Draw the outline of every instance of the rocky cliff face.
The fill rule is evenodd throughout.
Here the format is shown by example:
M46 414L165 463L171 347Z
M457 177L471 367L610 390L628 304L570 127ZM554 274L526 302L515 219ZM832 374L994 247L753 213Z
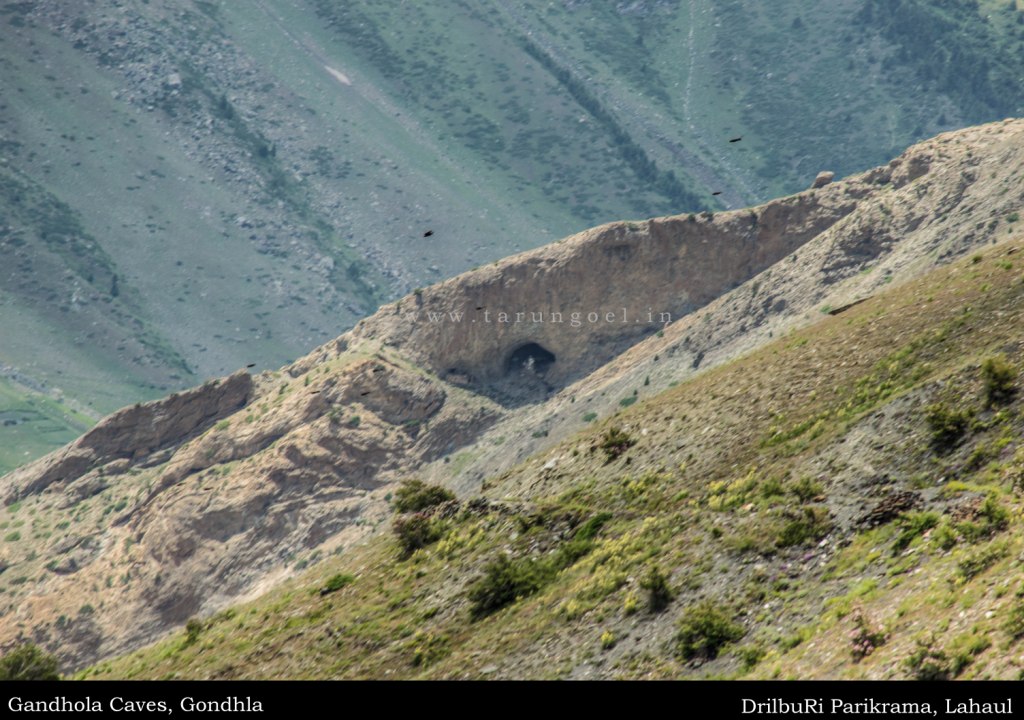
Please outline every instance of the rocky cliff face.
M455 278L386 306L348 333L277 373L238 374L195 390L115 414L73 444L2 479L6 541L0 585L5 590L0 643L28 637L58 651L70 668L134 647L185 621L262 592L319 558L357 542L387 515L389 483L413 472L425 474L472 494L484 478L581 427L585 414L604 415L793 328L1005 233L1023 201L1024 122L1010 121L940 137L912 149L888 166L745 211L607 225ZM584 314L578 328L570 323L574 312Z
M542 371L548 383L559 387L599 367L627 347L707 303L778 261L855 209L856 201L840 186L816 193L801 194L746 211L661 218L644 222L607 224L536 251L517 255L424 290L382 310L359 324L352 336L394 346L422 366L439 375L449 374L481 390L519 369L514 361L524 348L536 346L548 355Z

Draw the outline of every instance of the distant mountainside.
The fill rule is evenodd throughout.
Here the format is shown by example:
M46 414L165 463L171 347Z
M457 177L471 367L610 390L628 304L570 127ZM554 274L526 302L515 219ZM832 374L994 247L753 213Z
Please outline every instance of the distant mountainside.
M543 570L544 583L583 569L597 535L611 546L637 536L644 516L677 527L720 527L711 562L765 565L768 575L785 573L818 542L854 543L860 509L922 491L885 517L887 522L918 506L942 515L985 483L976 451L998 459L1013 451L1014 404L997 417L965 396L948 407L956 437L965 435L970 411L972 444L947 455L929 453L921 434L922 408L974 379L972 364L1003 352L1018 363L1016 243L1019 209L1024 203L1024 122L1017 119L941 135L866 173L751 208L608 224L410 293L288 367L252 375L245 371L154 402L122 409L59 451L8 474L2 479L4 546L0 644L29 639L56 651L71 669L129 651L175 628L271 591L283 614L292 610L278 586L324 560L350 574L391 573L385 592L447 598L438 632L448 638L488 638L463 625L467 586L496 547L542 558L598 510L614 516L594 521L572 558ZM464 501L421 530L442 544L397 564L387 529L396 482L411 476L446 485ZM396 649L405 615L381 616L389 604L379 602L374 642L338 661L340 674L367 674ZM537 675L545 658L527 647L493 659L507 676ZM714 512L755 503L752 487L767 484L764 527ZM621 568L606 592L577 598L580 617L637 578ZM310 666L266 663L260 671L240 661L234 674L310 675ZM428 572L427 586L409 580L417 565L446 557L463 571ZM819 489L795 490L808 514L790 517L775 502L800 482ZM569 674L591 671L571 643L562 659ZM675 587L695 557L665 556ZM961 490L927 490L933 470ZM764 544L794 521L794 539ZM703 596L686 584L678 608ZM635 484L643 507L619 497ZM813 614L783 621L796 633ZM173 665L193 656L159 649ZM132 673L167 667L146 658ZM215 656L231 664L239 657L221 648ZM562 601L577 591L555 584ZM956 270L939 268L971 254ZM729 507L713 506L725 492Z
M32 0L0 6L0 57L5 89L0 105L0 367L8 401L0 407L0 473L54 446L103 413L248 366L277 367L334 336L387 301L468 269L609 220L748 206L807 187L823 168L844 176L885 161L922 136L1020 113L1022 13L1010 2L844 0L828 3L679 0L433 3L304 0L95 2Z

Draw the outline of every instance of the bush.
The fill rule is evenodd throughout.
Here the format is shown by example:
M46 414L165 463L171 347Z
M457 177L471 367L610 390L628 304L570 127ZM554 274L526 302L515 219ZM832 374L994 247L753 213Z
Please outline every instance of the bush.
M931 404L926 410L926 419L931 435L931 445L936 452L946 452L958 443L968 429L972 414L969 410L951 410L941 403Z
M790 547L817 540L823 537L831 530L832 522L828 510L822 507L812 506L807 506L800 509L799 513L792 513L776 538L776 545L781 548Z
M1005 403L1012 399L1015 393L1014 381L1017 375L1017 371L1002 354L987 359L982 363L981 370L984 396L987 407Z
M418 512L430 507L455 499L454 495L446 489L436 485L429 485L418 479L403 480L400 486L395 492L393 503L395 510L400 513Z
M185 628L186 633L185 644L187 645L191 645L198 641L200 635L203 629L203 624L197 618L192 618L187 621Z
M443 634L438 635L418 629L408 644L408 648L412 651L411 665L415 667L427 667L439 661L451 653L450 640L448 636Z
M656 613L663 611L674 598L674 594L668 583L668 577L657 567L653 567L640 579L640 587L647 592L647 607L649 612Z
M471 605L470 611L473 618L478 619L488 616L521 598L534 594L544 586L549 576L549 571L546 565L528 558L511 559L505 555L499 555L486 566L483 577L476 581L470 589L468 595Z
M324 596L339 590L354 582L356 576L346 573L340 573L331 577L319 591L320 596Z
M608 463L617 459L635 444L635 440L628 434L616 427L612 427L602 437L602 441L599 447L604 451Z
M1009 513L999 500L995 494L989 494L977 509L974 520L964 520L955 527L967 542L976 542L992 536L1006 528L1009 522Z
M33 643L26 643L16 648L0 658L0 681L53 680L59 680L58 661L55 656L46 653Z
M918 537L939 524L940 516L933 512L910 512L902 515L898 521L900 532L892 548L892 553L896 555L904 550Z
M935 639L932 634L926 637L917 639L917 649L904 661L910 672L911 678L917 680L948 680L952 672L951 661L945 652L935 646Z
M1009 614L1005 623L1004 628L1011 638L1017 640L1024 635L1024 585L1016 592L1016 598L1010 606Z
M884 630L876 628L870 623L861 608L857 608L853 614L854 628L850 635L851 645L851 652L854 662L858 662L872 653L878 647L884 644L888 637Z
M960 579L964 582L968 582L994 565L1008 554L1008 546L1004 541L979 548L974 551L966 551L958 558L957 571Z
M737 649L736 654L740 661L745 671L751 670L764 658L767 653L765 649L758 645L754 644L750 644Z
M744 628L733 620L732 616L711 600L704 600L687 608L680 619L676 639L677 651L684 659L701 658L710 660L716 658L722 648L740 639L746 634Z
M817 497L823 493L823 488L821 484L817 482L809 476L804 476L794 483L790 488L793 493L803 504Z
M392 526L393 532L398 540L403 559L409 556L417 550L427 546L439 540L443 533L443 524L423 512L410 515L396 518Z

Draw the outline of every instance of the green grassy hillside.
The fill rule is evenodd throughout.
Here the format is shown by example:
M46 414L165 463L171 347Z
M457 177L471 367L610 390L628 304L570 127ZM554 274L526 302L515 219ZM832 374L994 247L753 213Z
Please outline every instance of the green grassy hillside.
M259 600L189 623L185 633L88 670L83 677L723 677L1015 677L1020 673L1022 517L1024 406L1021 378L1024 287L1020 259L1024 244L1015 239L885 292L753 352L638 403L485 484L484 498L458 502L408 493L392 501L401 514L370 543L322 563Z
M53 448L73 440L92 425L94 419L68 406L63 400L57 400L22 387L5 378L0 378L0 473L4 473Z

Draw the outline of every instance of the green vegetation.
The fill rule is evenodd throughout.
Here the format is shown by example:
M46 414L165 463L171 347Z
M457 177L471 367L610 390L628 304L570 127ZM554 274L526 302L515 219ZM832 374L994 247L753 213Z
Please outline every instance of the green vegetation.
M355 581L355 576L348 573L337 573L329 578L319 592L321 596L330 594L342 589Z
M1016 677L1023 639L1018 578L1024 566L1024 533L1021 529L1024 419L1019 394L983 409L978 359L1006 353L1006 362L1019 367L1018 327L999 319L1024 310L1024 283L996 283L986 292L975 273L1003 273L994 263L965 260L921 280L900 285L800 332L802 343L786 337L732 363L715 367L629 408L620 426L587 426L541 455L486 479L483 496L459 503L430 504L399 518L422 518L412 551L397 559L392 537L377 538L331 558L261 599L239 606L231 619L210 618L196 646L183 647L179 637L91 668L87 677L251 676L356 677L488 677L509 667L530 677L564 678L597 656L608 659L601 673L622 678L737 677L937 678ZM357 576L337 599L320 593L334 574ZM952 425L956 431L934 452L932 432ZM23 504L0 521L25 520L34 505ZM540 470L553 457L564 458L554 473Z
M986 405L990 407L1008 402L1015 393L1014 383L1017 376L1017 370L1007 359L1004 355L998 355L986 359L982 364L981 369L984 397Z
M92 425L93 420L68 404L23 388L5 379L0 377L0 476L15 468L73 440Z
M649 612L656 613L664 611L675 596L669 585L668 579L658 567L651 567L640 581L640 587L647 592L647 607Z
M731 613L718 605L709 601L703 601L687 608L679 620L676 641L677 652L686 660L695 658L714 659L724 647L742 638L746 633L743 626L734 621Z
M417 550L424 548L440 539L443 535L444 527L443 522L422 512L400 516L394 520L392 526L393 532L398 541L402 557L408 557Z
M392 503L396 512L403 513L418 512L455 499L454 494L442 487L435 485L429 485L418 479L408 479L402 481L399 487L394 493Z
M953 409L941 403L936 403L927 407L925 418L931 434L931 445L935 451L941 453L950 451L956 443L960 441L968 429L973 413L967 409Z
M521 598L529 596L539 591L549 579L550 567L532 558L511 559L504 555L499 555L485 567L483 576L468 590L468 597L471 603L470 612L473 618L480 619L499 610Z
M185 638L184 643L187 645L191 645L197 642L204 628L203 623L199 620L195 618L191 618L186 622L185 629Z
M58 662L55 656L46 653L32 643L24 643L6 653L0 660L0 681L24 681L59 680Z
M605 454L608 463L617 459L625 453L628 449L634 445L636 441L627 433L616 427L612 427L605 433L601 439L600 448Z

